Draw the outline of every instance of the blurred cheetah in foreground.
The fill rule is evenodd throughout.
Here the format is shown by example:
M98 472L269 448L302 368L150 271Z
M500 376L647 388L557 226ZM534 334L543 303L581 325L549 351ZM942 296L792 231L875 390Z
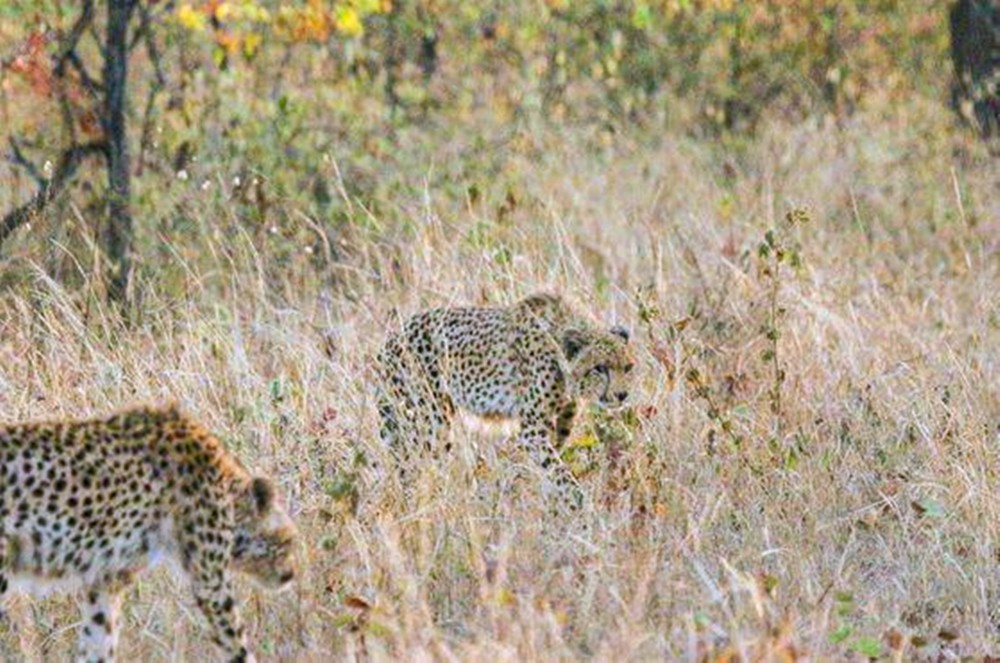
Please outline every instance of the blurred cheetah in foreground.
M519 420L518 442L545 468L557 467L559 484L573 481L559 459L560 448L569 436L580 401L592 401L606 407L622 406L631 388L634 357L627 331L620 327L598 329L572 311L559 296L538 293L507 307L439 308L419 313L405 322L401 331L390 336L378 357L380 430L382 439L405 465L411 446L420 445L429 448L446 433L457 408L488 420Z
M102 420L38 423L0 427L0 601L9 589L36 592L82 589L79 661L113 661L116 649L116 620L123 590L140 571L163 559L174 560L189 580L198 606L210 625L212 639L230 661L252 661L237 614L229 569L245 572L265 586L279 589L295 576L290 552L297 530L276 497L270 480L252 477L214 436L173 407L131 409Z

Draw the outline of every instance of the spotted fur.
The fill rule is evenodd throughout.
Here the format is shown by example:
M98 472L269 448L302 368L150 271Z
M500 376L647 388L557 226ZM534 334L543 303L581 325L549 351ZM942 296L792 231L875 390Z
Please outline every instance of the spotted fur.
M252 477L218 440L174 406L162 408L136 408L99 420L23 424L0 428L0 601L6 591L80 591L79 661L114 661L117 646L117 621L122 592L138 573L161 560L171 561L189 579L196 602L209 624L211 637L228 661L251 661L234 598L231 570L245 572L266 587L284 587L295 575L290 551L297 532L266 478Z
M414 446L432 447L444 439L457 409L488 420L517 420L520 425L518 441L544 468L555 468L561 484L572 480L559 460L559 451L570 434L580 401L591 401L607 407L622 406L631 388L634 355L624 328L601 329L593 326L574 313L559 296L536 294L507 307L440 308L419 313L405 322L401 331L389 336L378 358L381 437L405 466Z

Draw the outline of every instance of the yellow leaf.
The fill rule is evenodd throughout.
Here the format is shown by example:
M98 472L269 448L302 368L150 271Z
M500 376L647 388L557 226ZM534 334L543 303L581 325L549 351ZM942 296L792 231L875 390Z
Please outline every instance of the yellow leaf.
M259 33L251 32L244 37L243 44L243 51L246 58L252 58L258 50L262 42L262 37Z
M234 9L233 5L228 2L220 2L215 8L214 12L215 18L221 22L225 21L233 15Z
M176 20L184 27L192 31L201 31L206 28L207 22L205 14L195 9L189 4L186 3L179 6L176 13Z
M382 3L381 0L353 0L352 5L360 15L366 15L380 12Z
M336 23L338 31L347 36L352 37L357 37L363 34L364 29L359 16L356 10L350 7L338 7L336 14Z
M271 15L267 8L258 6L254 6L247 10L247 17L249 20L261 23L267 23L271 21Z
M504 606L514 605L516 602L516 597L510 590L504 587L498 589L496 596L497 603Z
M593 433L588 433L570 441L569 448L574 449L589 449L593 448L599 444L598 438Z

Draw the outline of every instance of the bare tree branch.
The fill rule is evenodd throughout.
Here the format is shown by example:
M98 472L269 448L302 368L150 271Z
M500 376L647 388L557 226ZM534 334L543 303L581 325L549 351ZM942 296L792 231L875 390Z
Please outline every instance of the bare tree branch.
M63 37L59 52L55 57L53 71L56 76L63 77L65 73L65 67L68 61L80 73L82 82L86 87L96 82L86 71L76 52L80 40L88 28L92 26L94 17L94 0L83 0L81 12L70 31Z
M11 151L8 160L13 164L22 168L27 171L29 175L39 186L43 186L45 181L45 177L35 164L24 155L19 142L13 135L9 140Z
M78 74L82 85L91 95L97 97L104 89L103 83L91 75L82 61L76 52L72 50L66 57L67 60Z
M166 85L166 78L162 65L159 49L151 25L153 19L147 4L140 4L138 8L140 16L140 25L137 31L137 37L141 36L145 44L148 57L153 68L154 77L149 89L143 116L139 152L137 159L137 175L141 175L144 169L146 154L152 142L153 126L153 114L156 98Z
M140 15L140 26L138 32L146 46L147 54L154 70L155 80L154 84L158 91L166 85L166 77L163 69L161 56L159 50L152 27L154 18L147 4L140 4L138 8Z
M55 90L62 119L63 129L66 134L68 144L77 145L74 111L67 92L66 81L66 64L70 64L78 74L81 84L91 97L98 98L103 85L90 75L76 51L80 41L88 29L93 29L95 16L94 0L83 0L80 14L70 30L62 38L58 54L54 57L53 70L56 82Z
M86 30L92 23L94 16L94 4L93 0L83 0L80 14L70 31L65 37L58 57L57 62L61 63L69 53L75 50L80 39Z
M133 35L129 43L129 51L130 53L147 40L152 31L152 27L158 19L174 10L175 3L172 0L168 2L160 3L157 11L152 11L149 2L136 2L135 7L140 13L141 22L139 27Z
M63 191L72 180L84 159L93 155L107 155L107 142L102 140L72 146L60 155L51 178L44 179L39 191L28 202L5 215L0 221L0 245L17 229L37 216L54 199Z

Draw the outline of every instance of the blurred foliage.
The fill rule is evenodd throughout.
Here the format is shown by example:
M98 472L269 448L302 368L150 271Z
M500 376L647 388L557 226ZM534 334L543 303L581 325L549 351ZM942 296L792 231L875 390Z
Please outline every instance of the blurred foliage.
M727 129L750 128L764 112L849 112L877 90L898 98L920 90L937 94L949 72L940 67L947 55L947 2L940 0L763 0L751 3L731 0L512 0L501 5L481 0L301 0L289 3L270 0L204 1L150 4L167 10L160 20L174 43L206 44L217 68L240 60L243 77L281 76L281 66L264 67L260 60L270 60L272 65L302 66L292 51L311 48L328 54L329 61L314 64L325 89L425 112L430 106L447 115L460 113L480 91L485 78L501 78L504 86L492 89L496 109L524 112L543 107L562 117L613 122L657 117L679 105L690 106L705 123ZM62 5L13 0L0 13L5 59L24 41L52 26L57 33L68 28L74 11Z
M139 239L164 231L199 228L198 211L181 192L197 187L215 191L217 203L243 225L249 237L269 237L271 246L288 246L281 258L328 266L350 247L349 233L379 231L384 206L397 204L402 187L415 194L429 183L448 198L494 207L498 218L508 216L510 192L520 184L505 177L505 159L544 148L529 128L542 124L593 128L597 149L621 132L678 130L724 138L722 146L736 146L766 118L846 117L863 107L887 108L918 95L947 100L947 8L945 0L596 0L514 0L500 4L479 0L196 0L169 2L147 2L165 83L154 86L154 62L143 48L132 57L130 118L136 178L134 196L140 218ZM0 142L16 137L35 160L44 165L74 131L85 136L102 132L85 87L71 77L55 92L51 71L61 36L70 31L80 9L70 2L11 0L0 5ZM99 44L83 40L80 52L87 65L99 72ZM13 183L3 207L24 200L15 166ZM103 183L93 175L82 189L100 192ZM435 155L435 163L413 163L412 154ZM408 177L413 170L428 174L429 182Z

